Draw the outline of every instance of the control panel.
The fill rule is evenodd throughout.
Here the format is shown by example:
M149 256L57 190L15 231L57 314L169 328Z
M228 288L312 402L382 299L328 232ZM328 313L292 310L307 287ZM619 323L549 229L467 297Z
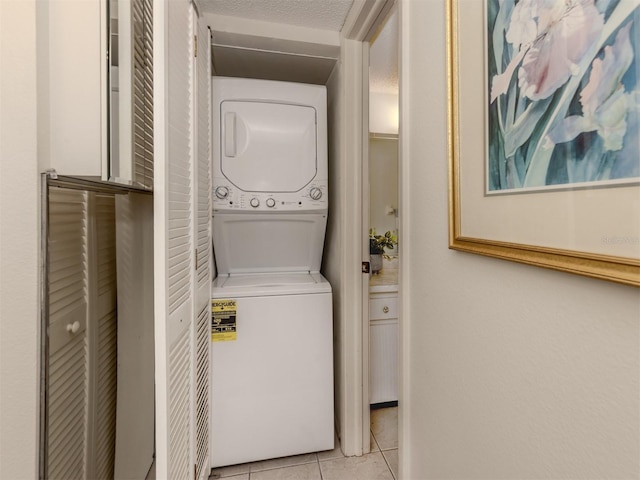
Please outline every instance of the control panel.
M225 180L218 182L214 178L213 197L213 210L218 211L224 210L267 211L299 211L328 209L328 193L327 182L313 182L298 192L247 192L242 190Z

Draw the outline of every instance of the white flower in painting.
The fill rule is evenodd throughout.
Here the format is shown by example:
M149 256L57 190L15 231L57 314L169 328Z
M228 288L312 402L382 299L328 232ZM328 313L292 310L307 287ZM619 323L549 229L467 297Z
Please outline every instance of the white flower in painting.
M594 5L594 0L521 0L513 9L506 38L517 53L503 73L493 78L491 94L492 103L499 95L507 92L513 74L518 67L518 83L523 96L535 101L547 98L566 82L572 74L578 73L580 62L599 37L604 23L603 16Z
M630 22L620 29L612 45L605 47L603 58L597 58L593 60L589 81L580 94L580 101L583 112L582 116L575 115L566 118L550 131L544 144L548 148L555 144L570 141L583 132L597 131L598 135L603 139L605 151L619 151L623 146L623 141L627 128L627 111L636 108L637 96L625 93L621 80L633 61L633 51L630 39L630 30L632 23Z

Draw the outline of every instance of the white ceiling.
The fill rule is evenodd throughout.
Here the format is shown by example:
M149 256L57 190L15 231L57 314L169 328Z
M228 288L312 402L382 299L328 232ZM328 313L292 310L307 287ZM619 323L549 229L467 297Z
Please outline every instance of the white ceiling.
M200 0L200 4L204 13L208 13L277 23L335 31L340 31L354 0Z
M287 27L307 29L314 32L328 32L337 37L353 4L353 0L199 0L198 4L213 31L214 67L218 75L269 79L325 84L339 55L339 41L322 45L323 41L310 40L304 34L295 41L296 32L289 32ZM398 94L397 54L398 48L397 38L398 34L397 9L393 8L393 12L375 38L371 48L370 71L371 91ZM272 29L267 33L255 31L264 27L250 22L268 22L279 28ZM241 27L227 27L236 17Z
M394 8L378 35L375 37L370 49L370 91L378 93L385 93L398 94L398 18L397 9Z

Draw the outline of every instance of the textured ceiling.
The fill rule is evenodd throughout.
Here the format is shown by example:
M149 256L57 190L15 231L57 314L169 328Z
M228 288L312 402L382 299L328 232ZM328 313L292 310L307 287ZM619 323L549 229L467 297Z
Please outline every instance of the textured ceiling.
M398 94L398 19L397 8L393 12L389 17L383 27L374 40L370 50L370 91L380 93L389 93Z
M214 41L214 61L218 75L276 79L312 83L324 83L335 63L327 60L332 56L304 52L299 55L283 55L288 51L281 46L276 38L270 38L258 46L237 41L240 33L231 34L220 32L216 35L214 27L214 40L217 39L219 45ZM199 0L198 4L202 13L240 18L337 32L341 30L354 0ZM398 10L394 8L375 38L370 50L370 88L372 92L398 94ZM242 32L251 37L252 32Z
M352 4L354 0L201 0L199 4L203 12L208 13L270 22L335 31L340 31Z

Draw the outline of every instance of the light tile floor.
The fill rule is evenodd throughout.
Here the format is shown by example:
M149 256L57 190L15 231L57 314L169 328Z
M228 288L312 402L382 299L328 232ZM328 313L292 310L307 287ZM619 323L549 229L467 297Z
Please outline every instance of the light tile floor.
M346 457L342 454L337 438L335 450L301 455L213 469L210 479L241 480L397 480L398 462L398 451L397 428L398 422L397 407L371 410L371 453L358 457Z

